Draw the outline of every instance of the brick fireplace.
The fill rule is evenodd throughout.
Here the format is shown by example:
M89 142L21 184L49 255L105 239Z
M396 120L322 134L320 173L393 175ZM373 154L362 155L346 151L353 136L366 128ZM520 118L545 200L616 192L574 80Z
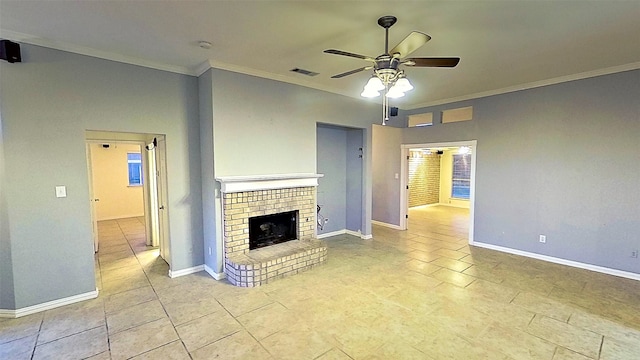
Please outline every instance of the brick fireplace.
M296 274L322 264L326 259L327 248L323 241L316 239L316 189L320 175L316 174L288 174L286 175L252 176L222 177L216 179L221 183L222 201L222 213L224 232L224 271L229 281L236 286L247 287L259 286L279 278ZM250 250L250 219L259 219L278 214L295 214L296 229L293 230L295 238L288 241Z

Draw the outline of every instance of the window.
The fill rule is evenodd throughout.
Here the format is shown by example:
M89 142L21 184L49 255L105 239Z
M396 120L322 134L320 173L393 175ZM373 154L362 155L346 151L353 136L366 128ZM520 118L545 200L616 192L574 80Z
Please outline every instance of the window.
M408 120L408 127L414 127L429 126L433 124L433 113L425 113L421 114L409 115Z
M471 163L471 154L454 154L453 157L452 190L451 196L452 198L469 199L470 195L470 185Z
M442 122L443 124L462 121L467 121L472 120L473 116L473 107L468 107L454 109L451 109L442 111Z
M142 185L142 170L141 153L127 153L128 172L129 182L129 186L138 186Z

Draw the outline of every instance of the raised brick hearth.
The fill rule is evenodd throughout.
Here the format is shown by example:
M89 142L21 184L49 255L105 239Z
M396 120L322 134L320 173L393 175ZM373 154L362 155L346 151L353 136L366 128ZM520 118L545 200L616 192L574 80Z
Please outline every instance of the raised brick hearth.
M308 174L251 177L227 177L218 179L221 183L223 215L225 275L233 285L245 287L255 287L277 279L304 271L321 264L326 260L327 250L325 243L315 238L316 214L316 194L317 178L322 175ZM298 210L298 220L297 239L282 243L253 250L249 250L249 217L260 216Z

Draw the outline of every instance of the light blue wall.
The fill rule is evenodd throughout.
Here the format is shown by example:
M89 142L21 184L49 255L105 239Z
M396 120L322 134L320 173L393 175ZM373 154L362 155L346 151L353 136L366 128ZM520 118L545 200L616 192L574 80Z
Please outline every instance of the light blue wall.
M359 149L364 149L363 142L363 133L362 129L346 129L347 140L346 147L346 229L356 232L361 231L366 227L363 221L363 198L362 194L363 184L363 169L364 157L363 152Z
M94 266L85 146L85 130L99 130L166 135L172 271L203 264L203 254L200 140L198 114L198 86L196 78L24 44L21 48L24 62L13 64L0 61L0 81L5 174L3 189L6 193L15 298L15 308L22 308L95 290ZM55 198L55 185L66 185L67 198Z
M342 128L331 127L318 124L317 129L317 172L324 175L319 181L319 185L317 189L317 204L322 207L321 213L325 218L329 220L322 229L317 229L318 235L346 229L347 207L346 209L347 195L347 174L346 170L347 164L347 131Z
M214 137L213 130L213 90L211 78L211 70L208 70L198 78L199 111L200 123L200 144L201 166L202 197L204 252L205 265L212 269L217 269L222 254L216 243L216 233L217 229L216 214L216 189L219 189L219 185L215 180L213 142Z
M5 169L3 131L4 124L2 120L3 109L0 105L0 309L13 309L15 306L15 302L13 282L13 269L11 255L11 247L9 227L5 173Z
M432 127L404 129L402 143L409 144L477 139L477 159L475 211L475 241L636 273L640 273L640 260L631 258L631 251L640 248L640 190L640 140L640 69L581 80L413 111L414 113L432 111L437 114L444 109L473 105L474 121L449 124L434 123ZM539 234L547 235L546 245L538 242ZM389 201L395 200L395 193L388 192Z
M373 169L372 173L373 183L373 205L372 220L397 226L400 222L400 179L401 165L400 161L401 155L402 133L402 129L388 126L374 125L372 141L373 143ZM395 178L398 173L398 179Z
M318 194L318 204L322 206L321 214L330 220L322 230L318 229L318 235L342 230L361 231L363 227L363 206L362 202L363 176L363 158L358 157L361 153L359 149L363 147L363 129L354 129L321 124L317 125L317 172L325 176L319 179Z
M364 142L364 154L363 173L371 174L371 125L379 120L379 105L304 87L218 69L210 69L213 94L214 173L216 177L247 175L260 175L317 172L317 150L316 127L318 123L361 129ZM365 176L362 182L362 200L361 219L371 219L371 176ZM371 221L363 220L363 234L371 234ZM221 249L222 237L218 229L216 239L217 245ZM222 264L219 260L213 271L222 271ZM216 212L217 225L221 225L220 212ZM215 205L219 208L219 198Z

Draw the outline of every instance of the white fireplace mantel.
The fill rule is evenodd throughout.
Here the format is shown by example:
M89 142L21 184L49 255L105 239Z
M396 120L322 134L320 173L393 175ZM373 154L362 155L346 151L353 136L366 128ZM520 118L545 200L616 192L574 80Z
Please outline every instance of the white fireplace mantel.
M216 179L221 185L221 192L225 193L277 189L303 187L318 186L318 178L325 176L322 174L296 173L294 174L260 175L244 176L232 176L216 177Z

